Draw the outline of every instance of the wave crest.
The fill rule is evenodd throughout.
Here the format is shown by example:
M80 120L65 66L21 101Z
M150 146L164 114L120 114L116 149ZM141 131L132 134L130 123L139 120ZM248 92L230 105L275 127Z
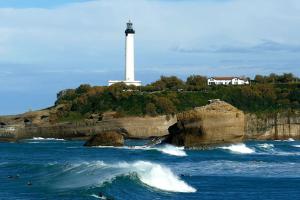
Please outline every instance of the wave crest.
M231 152L243 154L250 154L255 153L255 150L248 147L244 144L234 144L229 146L219 147L219 148L227 150L230 150Z
M157 150L163 153L175 156L179 156L184 157L182 156L187 156L186 152L184 151L184 147L178 147L171 145L165 145L161 147L156 148L158 149Z
M296 140L292 138L290 138L284 141L293 142Z
M258 144L257 146L264 149L270 149L274 148L274 145L272 144L265 143L261 144Z
M294 142L296 140L292 138L287 138L289 139L281 140L275 140L273 141L280 142Z
M184 151L184 147L177 147L172 145L166 144L167 145L151 146L125 146L121 147L105 146L97 146L97 148L112 148L119 149L136 150L143 150L147 151L151 150L155 150L169 155L182 157L187 156L186 152Z
M140 180L145 184L158 189L167 191L172 192L196 192L196 189L190 186L173 173L170 169L166 167L161 165L143 161L138 161L132 165L135 169L137 173Z
M48 138L38 137L34 137L30 140L40 140L51 141L55 140L53 141L64 141L64 139L54 138Z
M79 164L75 164L68 166L63 170L61 175L57 176L60 179L55 181L61 184L61 188L67 187L71 187L75 188L80 187L103 184L103 183L112 181L121 176L127 176L131 179L131 174L136 174L139 180L146 185L161 190L171 192L181 192L183 193L196 192L196 189L186 183L173 173L171 169L167 167L160 164L154 163L147 161L137 161L132 163L122 162L110 164L106 163L102 161L95 161L93 162L86 162Z

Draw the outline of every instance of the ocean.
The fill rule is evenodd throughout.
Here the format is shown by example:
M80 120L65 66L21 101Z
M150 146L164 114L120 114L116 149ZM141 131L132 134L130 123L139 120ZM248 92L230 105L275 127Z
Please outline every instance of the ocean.
M246 142L241 144L227 145L206 150L187 150L183 148L167 145L145 146L147 141L126 140L126 147L83 147L83 141L68 141L55 139L34 138L34 139L21 141L17 143L0 143L0 200L35 200L39 199L52 200L110 199L121 200L146 200L167 199L178 200L185 199L192 200L245 199L249 200L270 199L300 199L300 141L289 140L283 141L276 141Z

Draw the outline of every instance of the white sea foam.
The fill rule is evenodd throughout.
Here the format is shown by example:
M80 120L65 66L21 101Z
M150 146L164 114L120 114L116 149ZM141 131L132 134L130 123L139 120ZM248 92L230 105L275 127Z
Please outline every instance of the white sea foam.
M280 142L284 141L282 142L292 142L296 141L292 138L289 138L285 140L273 140L275 141Z
M274 146L273 144L264 143L262 144L258 144L257 146L261 148L267 149L271 149L275 147Z
M108 197L102 196L100 197L99 195L93 194L89 196L99 199L106 200L107 198Z
M94 194L90 195L90 196L95 198L100 199L100 197L98 195Z
M119 149L134 150L152 150L155 149L149 146L123 146L119 147L111 146L96 146L96 148L102 148L106 149L104 148Z
M53 140L58 141L64 141L64 139L53 138L49 138L37 137L33 137L32 140L45 140L49 141Z
M32 140L44 140L46 138L38 137L33 137Z
M159 164L152 163L152 162L139 161L134 163L129 167L131 167L132 166L137 174L138 174L139 179L145 184L158 189L171 192L186 192L184 193L192 192L196 192L196 189L190 186L182 180L176 175L168 168Z
M242 160L238 161L238 160L233 161L231 160L222 160L218 159L212 160L205 160L197 162L179 163L176 164L176 173L187 173L192 176L202 177L203 176L228 176L251 177L281 177L300 178L300 163L294 162L278 162L277 160L271 161L263 161L259 157L259 159L250 161Z
M180 157L187 156L186 152L184 151L184 147L178 147L171 145L170 145L166 144L168 145L150 146L125 146L121 147L105 146L97 146L97 148L114 148L119 149L136 150L147 150L145 151L152 150L156 150L162 152L162 153L174 156L178 156Z
M186 152L184 151L184 147L178 147L171 145L164 145L164 146L156 148L159 151L163 152L163 153L175 156L179 156L184 157L182 156L187 156Z
M294 147L300 148L300 145L291 145Z
M288 138L290 139L284 140L290 142L296 141L292 138Z
M223 147L219 147L219 148L232 151L233 152L243 154L248 154L255 153L255 150L248 147L244 144L234 144L232 145Z

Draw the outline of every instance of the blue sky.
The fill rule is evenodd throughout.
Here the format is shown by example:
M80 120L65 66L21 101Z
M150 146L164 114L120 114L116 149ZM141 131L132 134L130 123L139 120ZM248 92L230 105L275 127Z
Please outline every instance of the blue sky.
M223 75L244 75L252 77L256 74L262 74L290 72L300 76L300 0L294 0L198 0L97 0L91 1L77 0L0 0L0 94L0 114L13 114L46 107L53 105L58 91L67 88L73 88L83 83L94 85L105 85L109 79L122 79L124 63L124 34L125 24L130 18L133 22L136 33L136 78L146 83L156 80L161 75L176 75L184 79L191 74L200 74L208 76Z
M78 3L91 1L93 0L0 0L0 7L13 8L53 8L59 6L60 6L71 3Z

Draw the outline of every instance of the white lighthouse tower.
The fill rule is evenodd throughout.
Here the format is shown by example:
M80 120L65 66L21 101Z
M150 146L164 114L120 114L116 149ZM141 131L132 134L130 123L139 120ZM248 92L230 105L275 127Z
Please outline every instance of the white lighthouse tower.
M123 82L124 83L127 85L130 85L141 86L141 81L136 81L135 78L135 73L134 68L135 70L134 57L134 38L135 32L133 28L133 25L131 21L130 20L127 24L127 27L125 31L125 75L125 80L123 81L119 81L115 80L113 81L109 81L109 86L115 83Z

